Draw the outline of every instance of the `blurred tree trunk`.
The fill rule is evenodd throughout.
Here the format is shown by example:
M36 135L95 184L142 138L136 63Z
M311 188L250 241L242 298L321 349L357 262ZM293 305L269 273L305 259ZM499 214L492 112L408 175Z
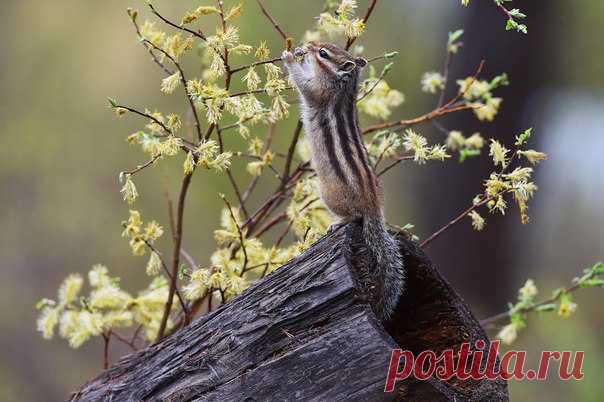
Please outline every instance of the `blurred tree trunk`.
M555 73L551 67L562 49L558 49L553 34L557 16L556 7L544 0L535 0L519 4L520 9L527 14L528 35L504 30L506 19L502 12L490 1L474 1L466 11L468 16L464 24L463 48L457 55L452 67L449 92L458 89L453 80L472 75L481 60L487 61L481 77L487 79L503 72L508 73L512 85L497 90L496 95L504 98L502 108L492 124L480 124L472 113L456 114L444 122L449 129L462 129L467 136L479 130L485 138L494 137L509 147L513 144L515 135L534 124L530 116L535 115L540 105L534 104L534 95L548 84ZM509 250L509 229L521 227L516 207L512 205L506 216L481 214L487 219L487 226L482 233L473 232L468 218L429 246L429 254L437 264L448 267L447 276L461 288L461 292L470 300L480 300L489 311L499 311L514 294L516 285L514 271L520 272L522 268L515 266L514 254L519 250ZM482 192L482 182L492 170L492 162L485 151L481 157L468 160L463 164L451 163L446 170L433 167L428 173L430 181L439 185L429 187L430 198L426 200L427 207L423 209L428 226L427 233L441 226L468 206L475 195ZM497 284L486 289L490 297L485 298L484 283Z

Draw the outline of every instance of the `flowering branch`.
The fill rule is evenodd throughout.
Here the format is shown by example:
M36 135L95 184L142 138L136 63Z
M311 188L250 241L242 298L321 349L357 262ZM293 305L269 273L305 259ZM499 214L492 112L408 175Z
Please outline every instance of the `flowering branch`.
M377 4L378 0L371 0L371 2L367 10L365 15L362 20L364 25L365 24L366 24L371 16ZM350 38L347 40L346 47L344 47L348 50L356 40L357 39L356 35L355 37Z
M152 3L149 2L148 5L154 15L155 15L161 20L168 25L176 29L189 33L207 43L207 39L201 30L195 31L174 23L163 16L156 10Z
M201 131L201 127L197 111L192 97L189 93L187 89L187 80L183 71L179 63L167 52L146 39L143 41L166 56L174 65L177 69L179 74L179 78L185 92L190 108L190 110L193 116L195 121L195 125L199 141L201 142L203 138Z

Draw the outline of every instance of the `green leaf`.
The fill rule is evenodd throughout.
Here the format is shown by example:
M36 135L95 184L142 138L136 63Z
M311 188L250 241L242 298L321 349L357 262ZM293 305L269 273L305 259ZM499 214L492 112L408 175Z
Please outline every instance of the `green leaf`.
M522 133L518 136L514 137L516 138L515 146L521 146L527 142L530 137L531 137L533 128L528 128Z
M516 29L517 25L516 21L511 18L507 20L506 26L506 30L511 30Z
M448 33L448 44L450 45L452 44L459 39L463 35L464 31L463 29L458 29L458 30L451 32Z
M493 90L501 86L507 86L509 85L509 81L507 73L503 73L493 78L490 83L490 89Z
M394 64L395 63L391 62L387 64L386 64L383 69L382 71L382 75L386 75L392 68Z
M549 312L554 311L557 309L557 305L554 303L549 303L551 304L547 304L536 307L536 311L539 312Z
M115 108L116 106L117 108L117 102L114 98L108 97L107 99L111 107Z
M461 149L459 153L459 163L463 163L467 158L477 156L481 154L481 151L476 149L472 149L464 148L466 149Z
M510 9L509 14L512 16L517 18L521 18L521 19L526 17L526 15L522 13L519 9L515 8L511 10Z

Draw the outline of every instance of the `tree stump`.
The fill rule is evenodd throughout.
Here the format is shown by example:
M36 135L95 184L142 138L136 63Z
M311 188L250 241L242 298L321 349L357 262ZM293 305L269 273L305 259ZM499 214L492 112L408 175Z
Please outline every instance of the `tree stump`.
M394 393L385 393L384 388L392 349L399 348L417 353L432 349L437 355L446 348L458 349L461 343L484 339L488 350L489 340L467 306L436 269L422 250L403 235L398 235L407 272L406 289L392 320L383 326L376 318L370 306L371 292L371 260L362 246L360 225L352 223L333 230L300 256L291 261L215 311L197 318L193 323L156 344L122 359L72 395L71 401L401 401L508 401L507 384L502 380L417 380L412 377L398 383Z

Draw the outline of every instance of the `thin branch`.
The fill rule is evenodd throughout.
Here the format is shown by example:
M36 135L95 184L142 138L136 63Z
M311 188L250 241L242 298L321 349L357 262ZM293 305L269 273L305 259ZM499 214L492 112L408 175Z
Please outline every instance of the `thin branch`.
M167 24L179 30L181 30L189 33L197 37L205 42L207 40L205 36L201 30L195 31L192 30L174 23L169 20L161 15L154 7L151 3L147 3L152 12L160 19Z
M368 8L364 17L363 18L363 23L366 24L374 10L374 9L377 4L378 0L371 0L371 2ZM354 38L349 38L346 44L346 50L348 50L355 41L356 41L357 37L352 37Z
M261 175L256 175L251 180L242 197L242 202L246 203L252 193L255 189L260 179ZM270 124L267 131L266 140L263 147L262 154L264 154L269 150L272 143L273 136L274 132L274 124Z
M265 89L258 89L256 90L250 90L238 92L229 95L228 97L231 98L249 95L252 94L266 93L268 91ZM287 86L282 90L290 90L295 88L291 86ZM203 98L203 100L212 99L211 97L209 98Z
M175 222L174 213L173 203L169 193L167 189L165 192L165 196L167 201L168 210L168 214L170 226L171 235L174 242L176 231L176 226Z
M445 109L455 104L464 96L466 95L469 90L473 85L482 71L485 64L484 58L479 64L479 65L469 82L464 91L459 91L455 97L453 98L442 107Z
M473 211L478 208L484 205L493 199L495 197L488 196L476 204L471 206L465 210L455 218L445 225L422 242L420 245L421 248L425 248L430 243L441 235L447 230L457 223Z
M241 71L257 66L267 64L272 64L281 62L281 57L277 57L272 59L252 63L235 68L231 70L231 73L234 74Z
M275 243L275 247L279 247L291 228L293 224L293 219L292 221L291 219L286 228ZM307 208L314 203L319 200L318 198L314 198L310 200L300 208L298 212L302 212L303 211Z
M163 54L172 62L179 72L180 78L181 83L189 104L192 113L195 121L196 129L198 136L198 140L201 142L203 138L201 131L201 127L200 122L196 108L194 102L192 95L187 91L187 81L183 70L178 62L167 52L144 38L145 43L147 43L155 49Z
M405 161L414 159L414 155L402 155L404 156L399 156L394 158L394 162L387 166L381 171L378 173L378 177L384 174L402 162Z
M287 214L288 213L284 212L274 217L263 226L255 233L255 237L261 237L261 236L272 228L279 223L286 220L287 218Z
M378 78L369 89L360 96L357 100L357 102L359 102L369 95L377 86L383 79L386 74L383 70L382 72Z
M300 134L303 127L301 120L298 120L297 125L294 131L294 134L291 141L286 158L284 169L282 177L281 187L285 186L286 183L289 179L289 175L293 158L297 144L299 140Z
M139 324L135 330L130 341L130 343L134 344L135 340L137 340L140 332L142 330L143 326L143 324Z
M375 163L374 168L376 170L383 159L387 151L394 146L394 143L392 143L387 146L387 147L383 149Z
M141 33L140 28L134 17L128 13L134 26L138 36L146 50L148 51L151 56L153 61L165 72L165 74L169 76L175 72L172 71L162 63L155 53L152 48L142 41L144 39Z
M182 248L181 249L181 254L187 261L191 267L191 268L195 268L199 266L194 259L187 251Z
M142 165L137 166L136 168L129 171L124 171L119 174L122 175L128 175L132 176L144 169L155 163L161 156L161 154L157 154L159 155L156 155L144 164Z
M245 201L242 197L239 187L232 174L230 167L226 169L226 173L230 183L236 195L242 211L246 219L250 216L245 205ZM216 125L218 138L219 146L220 153L224 152L224 146L223 142L222 133L220 130L218 125Z
M116 332L111 330L110 335L116 338L117 340L130 347L133 351L137 351L138 349L135 344L131 341L122 336Z
M259 207L257 211L244 223L242 227L247 227L250 234L253 232L257 224L266 216L267 216L272 209L277 206L286 198L286 194L290 188L294 186L295 184L302 176L306 172L305 168L309 165L308 161L300 164L294 173L288 181L285 187L279 186L279 189Z
M278 32L283 39L283 40L287 42L288 38L288 36L282 29L277 22L270 14L264 6L261 0L257 0L257 2L262 11L262 12L266 17L272 24L273 26Z
M275 244L275 247L279 248L282 242L285 238L289 232L293 224L293 220L290 220L284 231L282 233L277 240Z
M121 108L126 110L130 112L146 118L152 121L157 124L169 135L173 135L173 133L166 125L156 118L149 114L138 110L128 106L120 105L119 104L114 107L117 108Z
M453 53L447 50L447 55L445 59L443 70L443 86L441 91L439 97L437 104L437 108L443 106L446 89L448 83L450 71L450 67L452 62L453 57Z
M170 287L168 297L157 337L157 342L163 338L166 328L167 323L172 307L174 295L176 293L180 256L183 228L183 220L186 197L193 173L184 175L179 196L177 210L176 231L174 244Z
M167 265L161 256L161 254L151 243L146 240L143 240L147 246L151 251L157 255L160 260L163 269L166 275L171 283L173 280L173 275L168 268ZM187 309L186 304L178 287L176 287L175 292L180 303L182 309L186 317L188 312ZM181 248L181 252L183 251Z
M235 123L230 124L225 126L219 127L218 127L217 131L220 133L230 129L237 128L242 124L246 123L246 122L251 120L256 116L249 116L251 117L247 117L240 121L238 121Z
M443 116L453 113L465 110L471 110L483 107L479 105L459 104L461 105L445 108L444 106L438 109L436 109L418 117L410 119L393 122L380 123L367 127L362 131L363 135L386 129L395 128L407 128L415 125L434 120Z
M109 366L109 348L111 332L110 328L107 333L105 332L102 333L102 337L104 341L103 356L103 369L107 369Z
M581 283L577 283L569 287L563 288L565 289L558 293L554 296L532 305L531 306L514 311L509 310L484 319L480 321L481 326L486 328L490 328L494 326L494 324L501 320L508 318L514 313L519 313L524 314L529 313L536 310L538 307L554 303L559 299L561 295L573 293L582 288Z
M404 128L408 127L436 119L448 114L460 111L480 108L483 105L476 105L458 102L467 92L473 84L484 67L485 61L482 60L472 78L464 91L459 93L445 104L425 114L415 118L407 120L403 120L392 122L379 123L368 127L363 130L363 135L377 131L396 127L400 128Z
M231 218L237 229L238 234L240 242L240 245L244 255L244 262L242 270L246 269L248 262L248 256L245 244L243 233L241 228L237 221L233 210L231 205L226 197L222 197L229 211Z

